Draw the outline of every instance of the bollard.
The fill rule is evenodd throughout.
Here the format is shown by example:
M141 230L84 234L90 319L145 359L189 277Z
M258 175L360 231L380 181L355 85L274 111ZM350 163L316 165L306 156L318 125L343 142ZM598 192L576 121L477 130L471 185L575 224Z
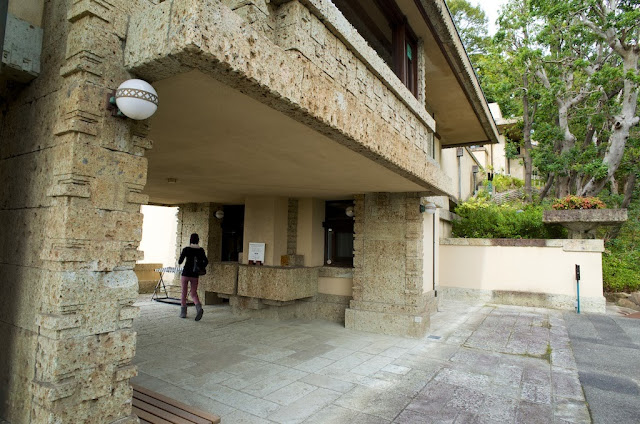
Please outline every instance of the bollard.
M580 265L576 264L575 267L575 271L577 287L577 313L580 314L580 294L579 290L580 284Z

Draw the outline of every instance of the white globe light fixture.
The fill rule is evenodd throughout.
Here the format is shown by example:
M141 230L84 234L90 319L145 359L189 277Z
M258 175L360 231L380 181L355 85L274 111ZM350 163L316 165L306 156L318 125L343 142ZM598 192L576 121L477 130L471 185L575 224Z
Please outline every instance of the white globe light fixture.
M420 205L420 212L425 212L430 215L431 215L435 214L436 210L437 207L435 203L429 201L424 204L425 205Z
M215 212L215 217L218 219L223 219L224 217L224 212L223 210L219 210Z
M345 212L346 216L351 217L355 216L354 215L354 210L353 206L348 206L345 210Z
M135 120L143 120L152 116L157 109L158 103L158 97L154 88L148 82L138 79L132 79L124 82L117 89L115 95L115 101L118 109L126 116Z

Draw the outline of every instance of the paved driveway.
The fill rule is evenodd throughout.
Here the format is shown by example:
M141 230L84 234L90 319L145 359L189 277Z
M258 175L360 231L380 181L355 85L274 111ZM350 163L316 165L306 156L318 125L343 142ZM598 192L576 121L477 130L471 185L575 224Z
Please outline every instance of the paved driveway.
M142 301L142 316L134 323L138 333L137 362L140 374L133 382L221 416L223 423L455 423L591 423L562 312L520 307L474 305L458 302L446 302L432 318L430 335L418 340L351 331L338 324L321 321L277 321L245 319L232 315L227 306L206 306L203 321L179 319L177 306Z
M564 318L568 328L572 346L577 363L580 380L584 388L594 423L640 423L640 320L606 315L580 315L565 313Z

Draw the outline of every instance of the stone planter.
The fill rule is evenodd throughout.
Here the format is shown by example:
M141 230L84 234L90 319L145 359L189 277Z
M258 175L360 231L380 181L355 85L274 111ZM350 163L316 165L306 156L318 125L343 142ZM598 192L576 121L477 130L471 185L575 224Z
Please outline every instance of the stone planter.
M602 226L611 226L620 225L627 220L627 209L580 209L578 210L554 210L544 211L543 218L543 222L547 224L559 224L568 229L570 239L592 239L596 237L596 229Z

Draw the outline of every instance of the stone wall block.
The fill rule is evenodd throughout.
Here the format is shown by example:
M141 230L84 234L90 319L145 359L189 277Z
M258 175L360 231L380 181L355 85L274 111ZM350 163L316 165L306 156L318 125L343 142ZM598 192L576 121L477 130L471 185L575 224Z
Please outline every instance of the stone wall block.
M31 416L31 422L43 423L64 422L84 422L88 423L99 422L111 423L116 422L121 423L138 422L137 418L131 415L131 402L132 390L127 380L111 384L110 395L92 399L88 393L82 395L90 397L80 402L76 396L65 397L55 402L42 401L34 399L35 404ZM77 387L74 395L81 395Z
M139 317L140 315L140 308L136 306L122 306L120 310L119 316L119 320L132 320Z
M59 112L59 100L64 94L60 91L55 91L47 95L36 98L22 104L18 104L7 109L3 121L3 140L11 140L15 142L6 142L0 143L0 159L6 159L29 153L34 153L52 146L57 141L52 136ZM10 167L15 172L20 168Z
M53 167L53 155L46 151L17 156L10 159L3 160L0 166L0 178L3 182L2 189L4 195L0 200L0 209L11 209L15 210L23 208L36 208L49 206L50 202L46 195L51 179L51 171Z
M45 277L49 284L49 295L43 305L43 312L61 313L65 311L74 312L79 312L83 310L85 304L90 304L86 307L92 310L94 303L102 303L101 307L111 306L108 302L112 302L112 308L104 313L110 314L111 324L115 328L119 313L119 305L133 303L137 297L137 280L132 270L120 270L109 272L75 271L57 272L52 270ZM86 323L90 322L87 316Z
M36 402L43 404L49 404L57 400L72 396L77 388L75 382L71 379L61 383L55 383L38 381L34 381L31 386L31 391Z
M415 273L417 274L422 272L422 258L407 258L406 261L406 271L409 273Z
M64 330L75 329L81 327L84 321L81 315L73 313L74 314L66 314L62 315L56 314L39 314L35 325L39 325L41 330L50 330L55 335ZM54 338L53 336L48 338Z
M416 239L410 239L406 241L406 254L408 258L423 258L423 244L422 240Z
M8 265L11 264L30 267L37 267L42 266L40 255L40 250L45 240L44 230L47 224L47 213L45 209L41 208L28 208L30 209L0 210L0 220L3 226L3 235L0 239L0 263ZM15 283L8 280L7 289ZM19 271L22 273L27 270L23 269ZM5 273L4 278L9 278Z
M73 0L73 2L67 13L67 19L71 22L77 21L84 17L91 16L99 18L106 22L109 22L113 20L113 15L112 11L113 7L109 2L102 0Z
M135 365L125 365L127 366L118 367L114 374L114 381L119 381L128 380L138 375L138 367Z

